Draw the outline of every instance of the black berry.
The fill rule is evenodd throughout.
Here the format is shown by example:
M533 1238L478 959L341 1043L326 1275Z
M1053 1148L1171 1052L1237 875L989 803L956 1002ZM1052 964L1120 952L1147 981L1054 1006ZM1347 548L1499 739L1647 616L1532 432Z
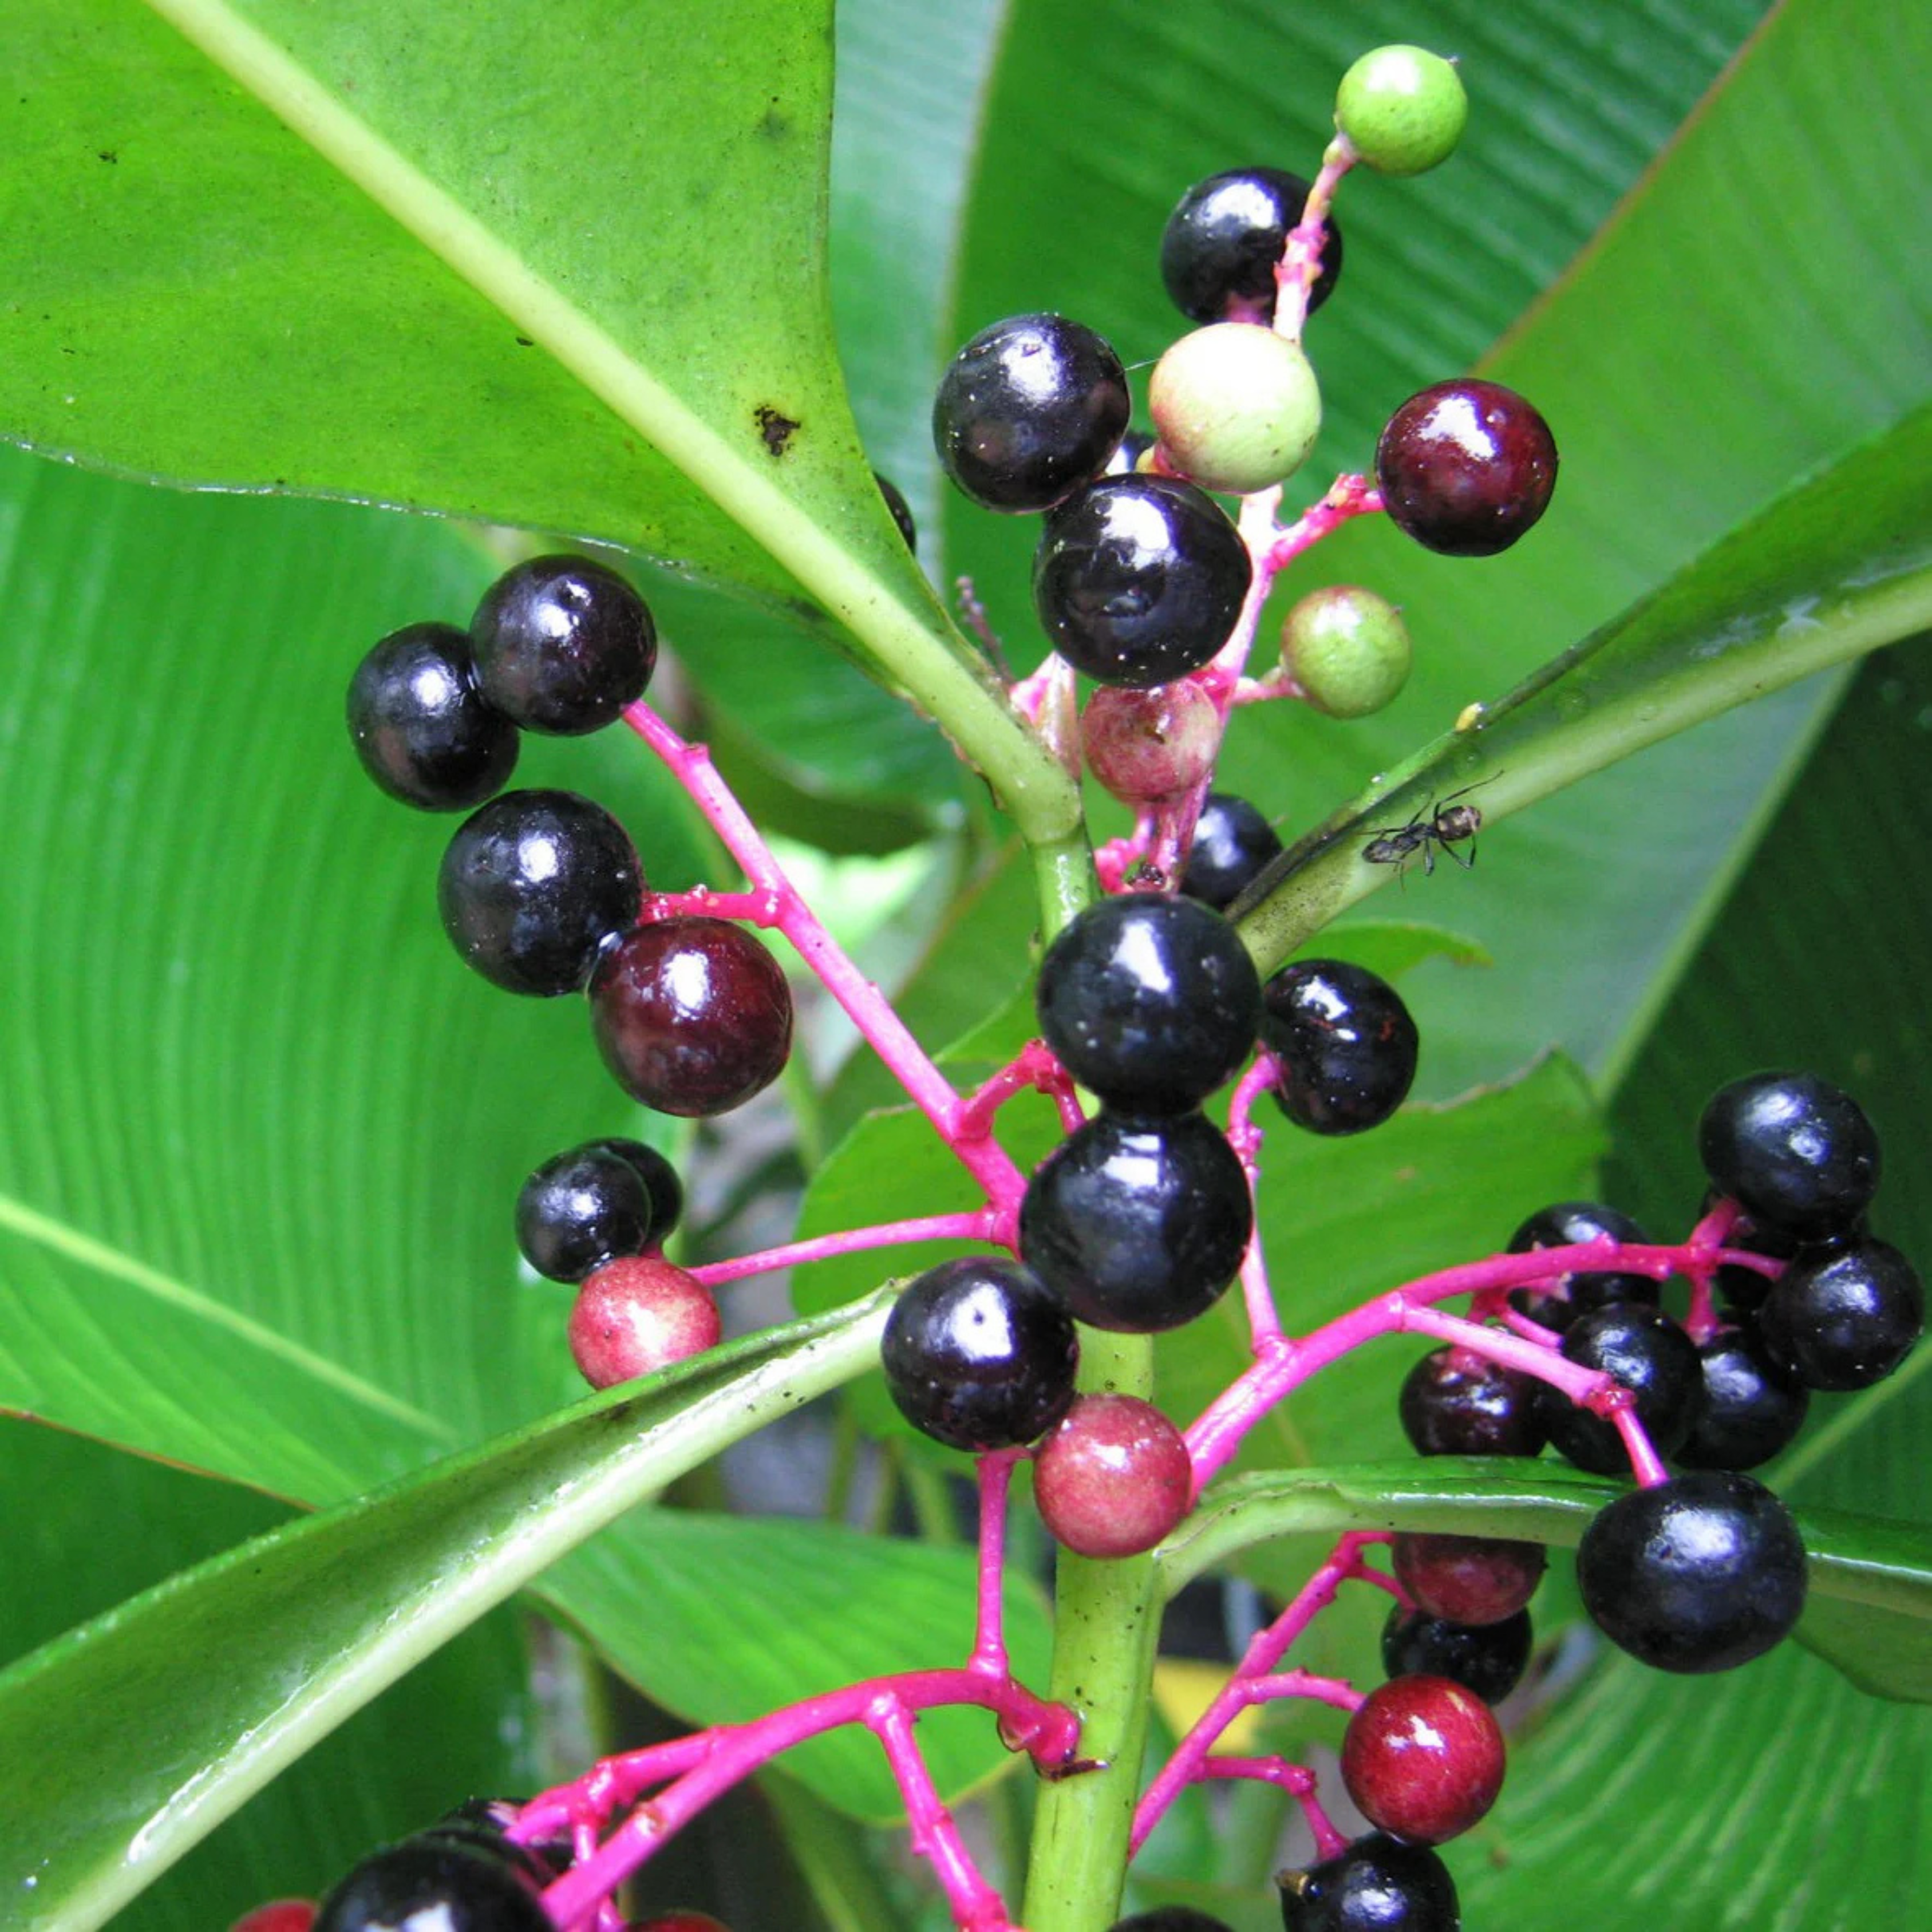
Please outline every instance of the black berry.
M1675 1454L1695 1425L1702 1399L1702 1372L1695 1347L1683 1330L1659 1310L1628 1304L1600 1310L1578 1318L1564 1336L1561 1353L1579 1366L1606 1372L1636 1395L1635 1411L1660 1456ZM1578 1405L1552 1387L1546 1388L1543 1402L1550 1443L1580 1468L1607 1476L1623 1473L1629 1466L1621 1438L1612 1422Z
M1252 1203L1245 1175L1224 1135L1201 1114L1148 1119L1104 1112L1072 1133L1034 1174L1022 1202L1018 1228L1022 1258L1082 1322L1115 1332L1154 1333L1181 1325L1211 1306L1235 1275L1252 1229Z
M1601 1307L1632 1304L1657 1306L1660 1300L1660 1283L1647 1276L1624 1270L1577 1270L1554 1275L1546 1282L1513 1291L1509 1299L1518 1310L1545 1327L1562 1331L1580 1315ZM1649 1238L1632 1218L1614 1208L1592 1202L1567 1202L1541 1209L1524 1221L1510 1240L1508 1252L1522 1253L1550 1247L1586 1244L1606 1239L1626 1244L1646 1244Z
M1074 1398L1078 1348L1073 1322L1062 1306L1026 1270L1005 1259L970 1257L943 1263L915 1279L895 1303L882 1339L882 1363L887 1387L901 1412L917 1430L951 1448L975 1453L1015 1447L1031 1442L1065 1415Z
M1282 848L1280 838L1260 811L1246 800L1231 794L1210 794L1202 805L1179 889L1183 895L1220 910L1231 904Z
M1160 266L1168 295L1182 313L1196 322L1270 322L1276 302L1276 268L1282 260L1289 232L1299 223L1311 184L1286 171L1257 166L1218 172L1188 189L1170 216L1162 238ZM1332 293L1341 269L1343 251L1341 233L1332 219L1327 223L1318 275L1308 295L1307 312L1312 314Z
M1422 1454L1535 1456L1547 1438L1538 1382L1534 1377L1496 1363L1462 1347L1447 1344L1418 1360L1404 1381L1400 1397L1400 1419L1412 1445Z
M1723 1329L1699 1348L1705 1392L1698 1419L1677 1456L1688 1467L1742 1470L1754 1468L1770 1460L1794 1439L1806 1418L1809 1397L1803 1384L1773 1357L1754 1327Z
M1325 1136L1361 1132L1386 1121L1406 1096L1414 1076L1419 1047L1416 1027L1403 1002L1389 984L1366 968L1338 960L1309 960L1292 963L1268 981L1263 991L1262 1040L1278 1062L1281 1077L1274 1092L1282 1112L1298 1125Z
M1794 1257L1802 1244L1798 1237L1768 1223L1760 1224L1740 1210L1724 1238L1723 1246L1761 1255L1774 1260L1787 1261ZM1718 1268L1712 1276L1712 1288L1729 1308L1748 1315L1760 1309L1773 1284L1772 1277L1741 1264L1729 1264ZM1702 1211L1707 1214L1720 1196L1714 1188L1708 1192Z
M377 644L360 663L348 688L346 720L364 770L385 792L407 804L430 811L468 809L491 797L508 780L516 764L520 740L514 724L484 698L477 681L469 636L452 626L424 622L396 632Z
M918 545L916 521L902 491L883 474L874 472L874 478L882 498L908 550L916 552Z
M1461 1684L1492 1706L1502 1702L1521 1681L1531 1655L1534 1630L1526 1609L1482 1626L1462 1624L1398 1605L1393 1607L1383 1631L1381 1652L1385 1670L1390 1677L1411 1675L1440 1676Z
M644 1253L654 1235L650 1195L640 1172L621 1155L604 1146L594 1144L571 1149L544 1163L525 1180L518 1197L515 1217L517 1240L525 1258L538 1273L552 1280L576 1283L613 1258Z
M1234 1073L1251 1051L1260 1014L1260 985L1250 956L1232 927L1216 913L1191 900L1130 893L1108 898L1081 912L1058 936L1044 957L1036 992L1041 1034L1069 1072L1111 1107L1140 1113L1180 1114L1192 1108Z
M315 1932L555 1932L536 1886L511 1863L465 1845L415 1839L376 1853L356 1868L324 1900L314 1923Z
M1712 1183L1756 1220L1810 1240L1849 1232L1870 1202L1880 1179L1880 1155L1876 1135L1858 1103L1831 1083L1804 1073L1768 1072L1747 1076L1722 1088L1706 1106L1699 1125L1700 1156Z
M1280 1874L1285 1932L1460 1932L1459 1900L1450 1874L1439 1856L1428 1848L1377 1832L1358 1840L1341 1853L1306 1869Z
M1789 1367L1810 1388L1831 1390L1856 1390L1872 1385L1892 1374L1921 1337L1925 1316L1923 1291L1918 1274L1904 1255L1886 1243L1869 1237L1816 1250L1802 1248L1772 1288L1758 1315L1763 1341L1773 1358Z
M1033 565L1035 608L1052 647L1078 669L1102 683L1144 688L1164 684L1205 665L1227 640L1249 587L1252 571L1246 548L1226 513L1200 489L1172 478L1138 475L1104 478L1068 498L1046 520Z
M445 928L466 962L494 983L520 994L554 996L581 989L589 978L602 947L638 916L643 874L628 835L606 812L578 794L552 790L510 793L483 807L458 828L444 855L438 881L439 906Z
M1794 1521L1778 1497L1748 1474L1698 1469L1617 1498L1600 1510L1585 1530L1577 1552L1577 1578L1586 1610L1611 1640L1642 1661L1664 1670L1695 1674L1732 1668L1769 1650L1793 1628L1804 1606L1807 1581L1804 1548Z
M670 1162L654 1148L634 1139L608 1137L591 1144L620 1156L638 1173L648 1192L650 1206L652 1245L662 1246L681 1220L685 1198L682 1182Z
M1232 1932L1225 1922L1185 1906L1168 1905L1117 1921L1110 1932Z
M1489 556L1510 547L1536 523L1549 503L1556 478L1558 458L1553 438L1541 415L1520 394L1493 382L1466 379L1435 385L1419 392L1397 409L1382 431L1376 452L1376 477L1390 517L1412 538L1432 550L1456 556Z
M586 558L549 555L514 566L485 592L472 621L472 632L479 679L490 700L518 724L540 733L574 736L592 731L614 721L624 706L643 695L655 666L658 641L650 610L633 587L614 571Z
M1012 513L1045 510L1102 472L1127 427L1130 402L1124 370L1112 348L1093 331L1054 314L1034 314L1006 319L978 333L960 350L941 378L932 414L934 441L943 467L964 494L986 508Z

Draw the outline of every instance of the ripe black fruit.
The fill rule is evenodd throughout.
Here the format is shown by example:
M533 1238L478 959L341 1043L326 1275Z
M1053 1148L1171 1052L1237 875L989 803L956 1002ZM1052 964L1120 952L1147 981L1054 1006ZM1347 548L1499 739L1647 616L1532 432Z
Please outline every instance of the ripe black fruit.
M551 997L580 989L588 980L602 947L638 916L643 875L628 835L606 812L578 794L556 790L524 790L506 794L481 808L458 829L446 852L438 878L438 902L445 929L467 963L494 983L515 993Z
M1924 1318L1924 1292L1917 1273L1904 1256L1886 1243L1868 1237L1825 1248L1801 1250L1773 1287L1758 1316L1764 1342L1774 1358L1790 1366L1810 1388L1846 1391L1870 1386L1892 1374L1921 1337Z
M647 1190L650 1204L652 1244L660 1247L666 1242L681 1219L684 1202L683 1187L678 1174L668 1160L653 1148L632 1138L608 1137L591 1144L619 1155L638 1173Z
M1577 1552L1577 1578L1587 1611L1612 1641L1644 1663L1672 1672L1699 1673L1732 1668L1769 1650L1794 1627L1804 1606L1807 1578L1803 1542L1789 1512L1774 1494L1748 1474L1699 1469L1620 1496L1601 1509L1584 1532Z
M1168 1905L1115 1922L1110 1932L1232 1932L1225 1922L1208 1914L1184 1906Z
M1282 848L1279 836L1258 809L1246 800L1231 794L1210 794L1203 802L1179 888L1182 895L1220 910L1230 904Z
M1366 968L1339 960L1310 960L1293 963L1268 981L1263 992L1262 1040L1279 1063L1282 1077L1275 1092L1282 1112L1298 1125L1324 1135L1342 1136L1366 1131L1387 1120L1407 1095L1414 1076L1418 1051L1418 1030L1403 1002L1389 984Z
M1697 1421L1677 1456L1687 1467L1743 1470L1756 1467L1778 1454L1796 1437L1807 1415L1809 1393L1793 1375L1777 1361L1754 1328L1723 1329L1699 1348L1705 1394Z
M1521 1681L1531 1654L1534 1634L1527 1610L1482 1626L1461 1624L1397 1604L1393 1607L1381 1638L1384 1667L1389 1677L1414 1675L1444 1676L1462 1684L1492 1706L1502 1702Z
M1252 1202L1245 1175L1225 1136L1201 1114L1153 1119L1104 1112L1071 1134L1033 1175L1022 1204L1019 1229L1022 1258L1082 1322L1117 1332L1152 1334L1183 1324L1212 1305L1234 1276L1252 1229Z
M314 1923L314 1932L555 1932L536 1886L510 1862L468 1846L414 1839L376 1853L355 1868L324 1900Z
M381 640L362 660L350 682L346 721L364 770L384 791L405 803L431 811L468 809L490 797L507 782L516 764L520 742L514 723L484 698L478 682L468 634L451 626L425 622L409 627Z
M1140 475L1103 478L1067 499L1046 520L1033 566L1034 607L1053 648L1078 669L1102 683L1143 688L1166 684L1207 664L1227 640L1250 584L1252 566L1235 526L1211 498L1192 484L1169 478Z
M882 1343L882 1364L888 1388L898 1409L916 1429L950 1447L975 1453L1016 1447L1032 1441L1063 1418L1072 1402L1079 1351L1073 1322L1058 1302L1025 1269L1004 1259L969 1257L941 1264L920 1276L902 1293L889 1317Z
M1400 1420L1412 1444L1422 1454L1535 1456L1548 1438L1537 1379L1458 1346L1447 1344L1418 1360L1405 1379L1399 1399Z
M1634 1304L1656 1306L1660 1300L1660 1285L1648 1276L1618 1270L1579 1270L1552 1276L1549 1283L1511 1292L1511 1304L1538 1323L1561 1332L1579 1316L1604 1306ZM1586 1244L1606 1238L1625 1244L1645 1244L1649 1238L1631 1217L1612 1208L1592 1202L1565 1202L1541 1209L1524 1221L1510 1240L1508 1252L1522 1253L1550 1247Z
M1239 321L1268 323L1273 319L1277 290L1275 272L1282 257L1290 231L1299 223L1311 184L1290 172L1257 166L1218 172L1188 189L1168 218L1161 243L1160 268L1167 293L1182 313L1198 323ZM1306 311L1313 314L1332 292L1341 270L1343 250L1341 232L1331 218L1327 224L1318 274L1310 291Z
M1702 1398L1702 1374L1696 1348L1684 1330L1659 1310L1627 1304L1600 1310L1579 1318L1564 1335L1561 1352L1568 1360L1586 1367L1606 1372L1636 1395L1635 1411L1660 1455L1672 1456L1686 1439L1696 1420ZM1546 1385L1543 1399L1550 1440L1561 1454L1577 1466L1603 1475L1621 1474L1630 1466L1615 1425Z
M1876 1135L1858 1103L1832 1084L1805 1073L1766 1072L1748 1076L1722 1088L1706 1106L1699 1125L1699 1153L1712 1182L1756 1220L1809 1240L1849 1232L1870 1201L1880 1178L1880 1154Z
M592 1144L568 1150L542 1165L526 1180L518 1196L515 1217L517 1241L525 1258L538 1274L556 1281L577 1283L613 1258L643 1254L654 1238L651 1196L643 1176L634 1166L606 1145Z
M479 680L489 700L519 724L542 734L580 736L610 723L625 705L642 696L655 666L658 642L651 613L633 587L614 571L584 557L548 555L516 566L486 592L472 620L472 633Z
M1376 476L1390 517L1412 538L1432 551L1460 556L1489 556L1510 547L1536 523L1548 505L1556 479L1558 457L1552 436L1540 414L1520 394L1493 382L1466 379L1436 384L1418 393L1396 410L1383 430L1376 452Z
M1123 894L1084 910L1058 935L1042 961L1036 994L1042 1034L1070 1073L1111 1107L1147 1114L1179 1114L1192 1108L1234 1073L1251 1051L1260 1014L1261 987L1251 958L1232 927L1216 913L1191 900Z
M1358 1840L1340 1855L1301 1871L1283 1873L1279 1876L1285 1932L1460 1932L1459 1900L1448 1868L1433 1850L1377 1832Z

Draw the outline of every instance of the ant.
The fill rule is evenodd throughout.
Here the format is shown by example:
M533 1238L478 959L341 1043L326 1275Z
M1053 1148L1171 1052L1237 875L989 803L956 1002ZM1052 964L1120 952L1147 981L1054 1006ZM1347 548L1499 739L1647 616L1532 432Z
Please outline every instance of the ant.
M1372 834L1361 856L1366 862L1405 866L1409 860L1420 853L1426 874L1432 874L1436 852L1438 848L1466 870L1474 866L1474 839L1484 820L1478 807L1454 802L1478 787L1474 784L1426 806L1402 826L1380 829ZM1470 842L1470 853L1466 856L1454 848L1463 842Z

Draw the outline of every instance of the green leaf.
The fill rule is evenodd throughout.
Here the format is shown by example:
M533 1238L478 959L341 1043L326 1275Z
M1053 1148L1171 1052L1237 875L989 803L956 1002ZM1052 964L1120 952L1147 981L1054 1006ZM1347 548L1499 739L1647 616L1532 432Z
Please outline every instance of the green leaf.
M0 1825L0 1868L38 1878L20 1924L70 1931L100 1924L272 1777L382 1688L598 1528L721 1449L844 1380L874 1355L886 1307L878 1300L838 1316L778 1330L708 1355L629 1391L614 1391L404 1480L376 1497L269 1532L50 1644L0 1676L0 1755L11 1780Z
M1362 966L1389 980L1399 980L1431 958L1439 958L1459 966L1491 966L1494 958L1482 944L1460 934L1420 921L1364 919L1351 920L1327 931L1298 951L1297 957L1336 957Z

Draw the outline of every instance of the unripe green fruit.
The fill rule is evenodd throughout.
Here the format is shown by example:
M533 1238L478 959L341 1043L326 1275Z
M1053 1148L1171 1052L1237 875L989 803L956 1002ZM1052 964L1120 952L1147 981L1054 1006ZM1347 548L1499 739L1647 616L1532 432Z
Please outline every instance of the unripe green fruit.
M1406 682L1412 662L1411 640L1396 608L1370 590L1356 586L1332 586L1311 592L1293 607L1283 624L1281 642L1282 663L1312 705L1329 716L1347 719L1368 716L1391 702Z
M1366 165L1382 173L1404 177L1426 171L1445 160L1456 146L1467 119L1468 100L1454 64L1420 47L1396 44L1376 49L1360 58L1344 75L1336 95L1336 124Z
M1160 358L1150 382L1149 404L1162 452L1175 470L1205 490L1249 494L1283 481L1306 460L1320 428L1322 400L1314 373L1299 346L1256 324L1232 322L1208 326L1180 338Z

